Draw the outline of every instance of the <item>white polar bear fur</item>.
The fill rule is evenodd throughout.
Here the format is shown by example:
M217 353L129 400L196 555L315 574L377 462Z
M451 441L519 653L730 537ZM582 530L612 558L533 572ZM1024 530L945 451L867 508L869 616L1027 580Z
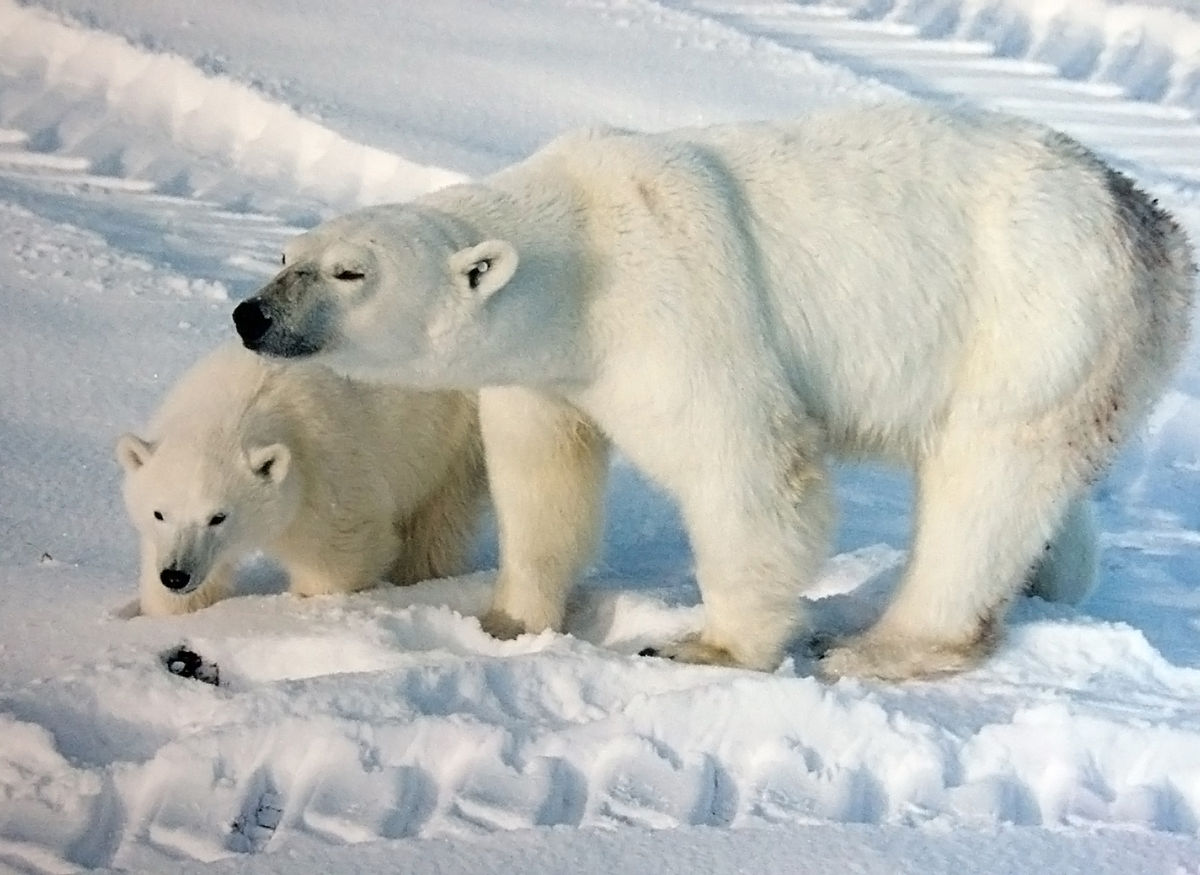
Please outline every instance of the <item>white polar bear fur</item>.
M745 124L644 135L605 130L571 134L480 184L451 187L408 204L370 208L333 220L289 244L286 268L234 317L247 345L271 356L312 356L347 374L427 387L481 388L481 420L501 538L501 574L485 628L501 634L562 628L566 597L595 544L606 444L612 442L678 499L693 549L706 620L700 634L662 649L676 659L771 669L801 625L799 601L827 554L833 517L826 455L882 457L912 467L917 481L914 544L901 584L877 625L827 652L821 672L903 678L969 668L992 648L1007 605L1026 583L1038 594L1077 601L1090 587L1095 545L1087 489L1160 393L1185 343L1195 270L1181 229L1129 181L1062 134L1011 117L910 105L842 109L791 123Z
M425 392L353 382L319 365L272 363L228 343L197 362L168 393L142 438L127 433L118 440L117 455L125 469L124 498L141 543L140 609L146 615L178 614L208 606L230 593L236 563L253 551L264 550L287 569L292 593L308 595L356 591L386 579L398 584L462 573L486 486L475 397L457 392ZM165 568L189 573L191 584L175 592L159 580Z

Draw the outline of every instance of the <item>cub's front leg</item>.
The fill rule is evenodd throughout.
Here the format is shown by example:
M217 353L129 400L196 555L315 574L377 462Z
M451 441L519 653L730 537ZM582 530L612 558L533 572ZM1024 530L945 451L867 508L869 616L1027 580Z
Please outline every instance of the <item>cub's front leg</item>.
M480 414L490 487L498 524L500 548L500 572L491 607L480 621L485 631L499 638L512 638L525 632L562 631L569 591L596 548L602 517L602 499L607 470L607 441L578 409L561 400L526 388L487 388L480 393Z

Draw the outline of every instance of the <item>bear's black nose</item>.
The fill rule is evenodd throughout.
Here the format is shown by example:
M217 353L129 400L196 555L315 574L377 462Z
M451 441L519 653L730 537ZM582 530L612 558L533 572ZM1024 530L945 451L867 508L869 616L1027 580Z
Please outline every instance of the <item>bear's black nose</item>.
M168 568L161 571L160 576L161 583L168 588L174 590L178 590L187 586L190 580L190 575L188 572L172 568Z
M260 343L272 324L272 319L264 310L260 302L254 299L249 299L239 304L233 312L233 320L238 333L247 347L253 349Z

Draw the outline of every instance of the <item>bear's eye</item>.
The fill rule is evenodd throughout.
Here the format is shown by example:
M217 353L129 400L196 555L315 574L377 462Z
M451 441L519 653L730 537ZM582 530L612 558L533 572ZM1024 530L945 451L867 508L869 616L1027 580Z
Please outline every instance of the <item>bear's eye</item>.
M211 517L208 524L212 527L221 525L226 519L226 513L217 513Z
M153 513L154 518L159 521L164 521L164 516L160 511L156 510Z
M467 275L469 287L473 289L477 288L480 282L482 275L491 269L491 261L486 259L478 262L470 269Z
M284 253L285 254L281 254L281 266L286 266L286 254Z
M365 273L351 269L341 269L334 274L335 279L343 281L349 281L360 280L365 277Z

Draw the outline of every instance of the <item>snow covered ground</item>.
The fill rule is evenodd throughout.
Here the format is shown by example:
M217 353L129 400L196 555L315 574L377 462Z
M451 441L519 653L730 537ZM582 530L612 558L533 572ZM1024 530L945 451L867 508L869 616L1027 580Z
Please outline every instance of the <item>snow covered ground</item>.
M273 271L281 240L353 205L407 197L505 164L567 126L602 121L641 128L798 114L817 104L881 98L971 101L1027 114L1068 130L1139 179L1200 238L1200 3L1195 0L850 0L818 4L724 0L530 0L352 4L161 0L0 0L0 870L61 872L97 866L155 872L894 872L1033 871L1200 873L1200 347L1196 344L1138 445L1130 447L1097 495L1105 549L1100 587L1079 611L1030 601L1017 606L1002 650L980 670L931 684L818 683L801 647L774 676L637 659L638 649L699 622L687 546L672 506L620 461L614 465L604 550L577 601L567 634L491 641L475 622L493 578L494 540L482 538L476 575L348 597L294 600L265 563L245 569L243 595L186 618L120 620L118 609L134 595L135 542L121 507L112 445L120 431L139 425L188 362L230 334L231 305ZM908 537L908 482L889 471L855 468L840 473L841 534L812 606L817 624L836 631L867 622L895 582ZM183 642L219 668L219 687L168 674L162 655Z

